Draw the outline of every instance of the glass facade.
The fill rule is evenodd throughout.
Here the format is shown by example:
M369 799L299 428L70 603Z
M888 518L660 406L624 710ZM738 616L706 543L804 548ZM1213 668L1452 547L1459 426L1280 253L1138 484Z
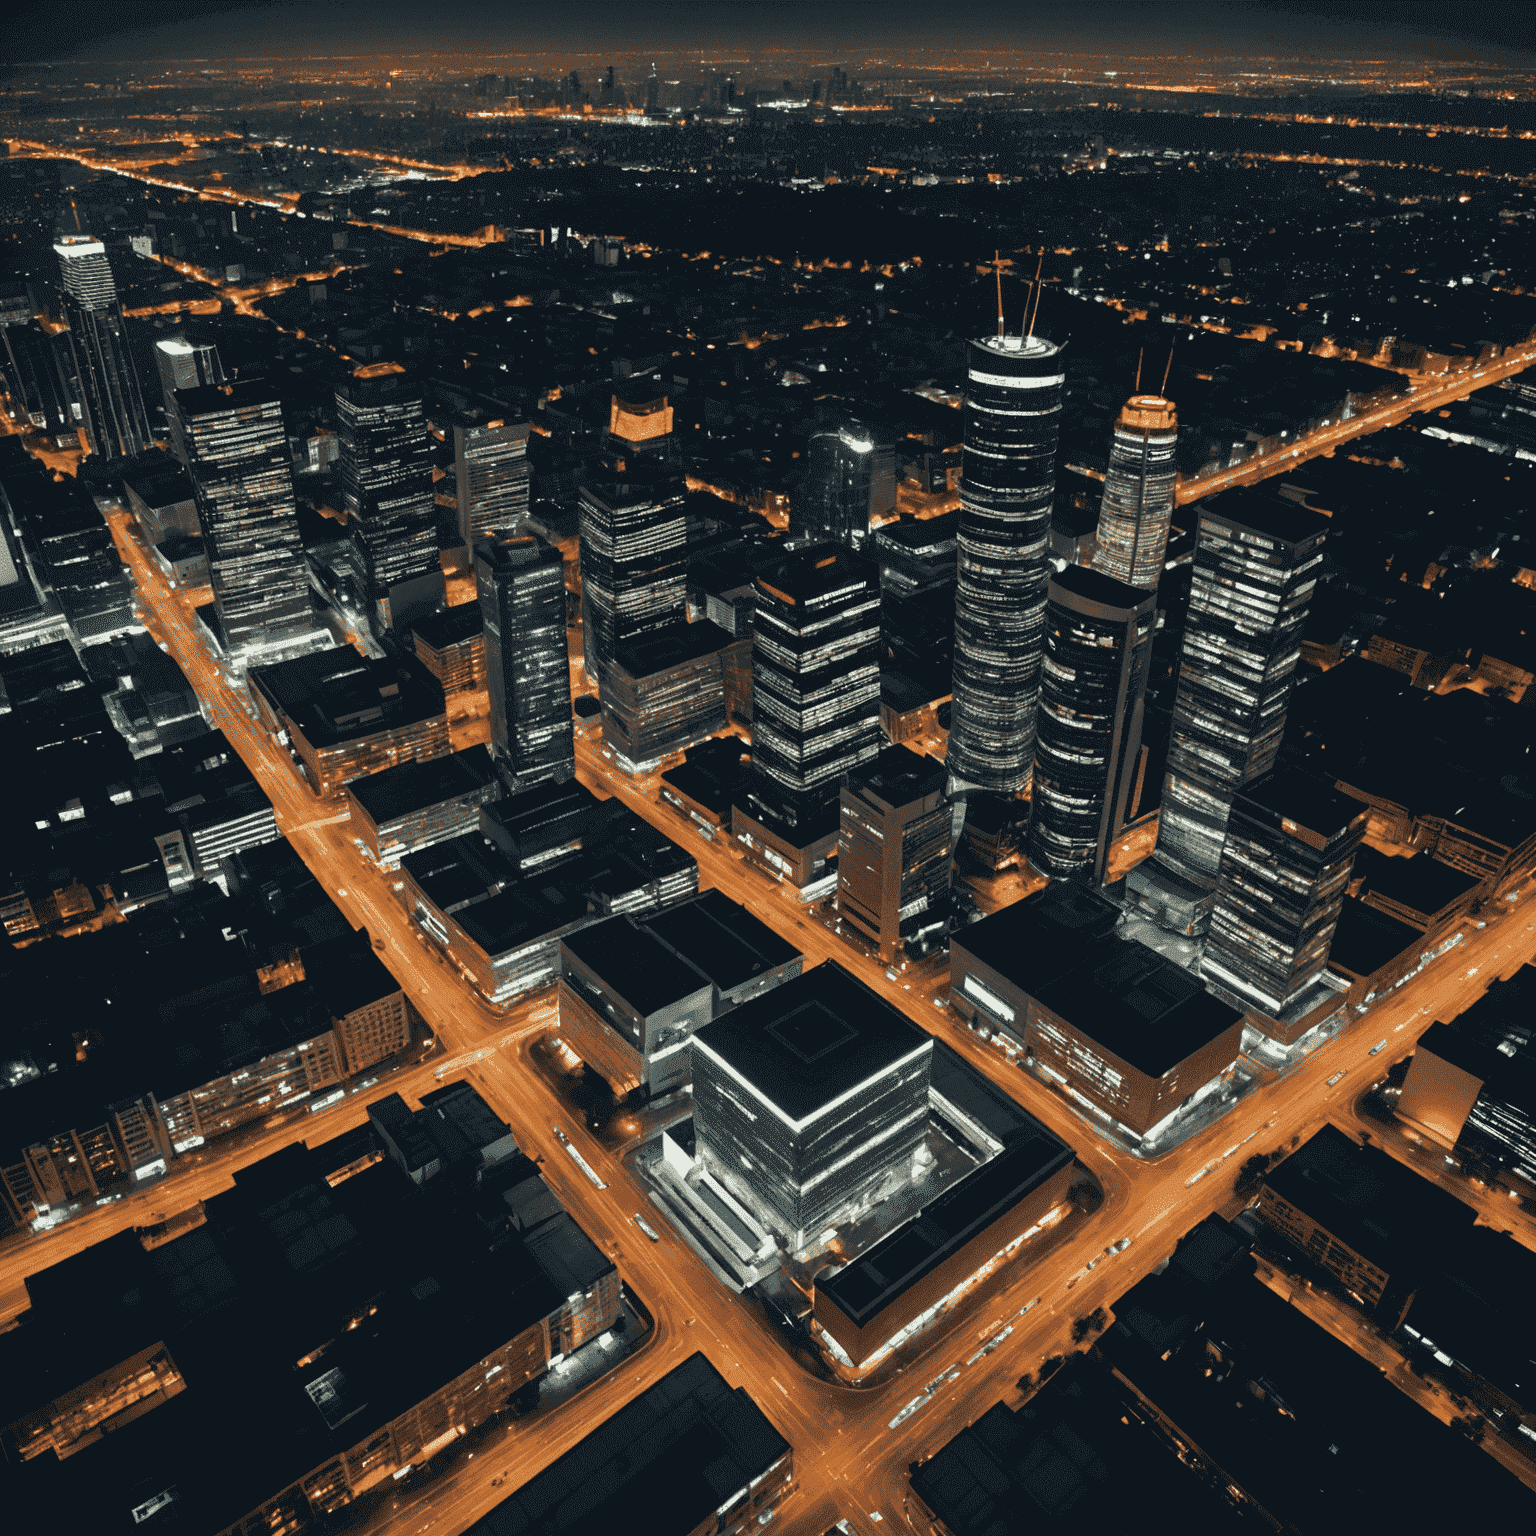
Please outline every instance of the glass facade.
M1114 429L1107 477L1097 530L1096 567L1114 579L1154 592L1161 576L1176 493L1177 414L1173 403L1158 396L1133 395L1121 410Z
M490 704L492 749L502 776L514 791L547 780L564 781L574 774L574 745L569 667L565 627L564 565L559 550L533 534L488 537L476 543L474 566L482 617Z
M1038 740L1028 838L1028 858L1035 868L1055 878L1088 876L1103 882L1112 841L1122 828L1140 757L1144 695L1156 616L1154 595L1091 569L1069 565L1050 582L1038 720Z
M953 682L953 717L947 755L951 787L1014 795L1028 783L1035 756L1035 715L1043 650L1046 596L1050 572L1047 551L1065 373L1062 349L1040 338L999 337L970 342L958 543Z
M297 522L289 451L280 399L262 381L252 380L221 387L208 386L174 391L174 404L189 455L189 467L208 558L215 607L227 647L235 654L299 635L313 627L309 584Z
M455 423L453 430L455 454L456 496L460 533L467 545L498 530L519 530L530 506L530 470L526 451L530 427L527 421L492 420Z

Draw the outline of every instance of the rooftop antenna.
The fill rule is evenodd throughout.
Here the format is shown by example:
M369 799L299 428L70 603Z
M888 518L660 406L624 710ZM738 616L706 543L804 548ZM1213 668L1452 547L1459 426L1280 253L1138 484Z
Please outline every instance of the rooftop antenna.
M1029 322L1027 337L1032 337L1036 321L1038 317L1038 309L1043 290L1041 282L1041 274L1043 267L1044 248L1043 243L1037 263L1037 269L1034 281L1034 309Z
M1174 349L1173 345L1171 344L1168 358L1160 390L1160 398L1166 398L1166 388L1170 372Z
M1139 350L1135 381L1133 385L1133 395L1139 393L1139 387L1144 355L1144 348Z
M994 250L994 270L996 281L997 303L997 335L999 339L1004 338L1004 321L1001 282L1000 251Z

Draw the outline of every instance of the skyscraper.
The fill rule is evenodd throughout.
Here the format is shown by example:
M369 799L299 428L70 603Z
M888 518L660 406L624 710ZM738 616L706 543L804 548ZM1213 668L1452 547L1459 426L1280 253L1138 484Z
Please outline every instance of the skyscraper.
M1049 573L1047 550L1065 372L1062 349L1043 338L1000 337L972 340L969 351L958 546L952 722L947 756L951 791L980 789L1013 796L1028 782L1035 754L1035 716L1044 633L1044 614Z
M896 744L848 774L840 793L840 827L838 865L838 910L842 919L874 942L886 963L900 957L907 944L940 937L948 931L953 843L951 811L944 797L944 767L938 762Z
M1369 807L1336 791L1329 782L1304 773L1278 772L1253 783L1234 797L1221 858L1218 889L1201 974L1233 993L1241 1003L1278 1018L1286 1014L1325 967L1355 856L1366 828Z
M670 466L672 411L665 398L632 405L615 396L611 404L609 444L604 466L583 481L580 494L580 527L585 671L602 692L617 646L660 630L686 618L686 487L683 475Z
M878 756L881 744L879 725L879 575L873 563L837 544L821 543L784 551L755 572L756 607L753 631L753 763L743 804L736 805L735 830L750 854L759 850L765 833L780 844L765 863L806 890L837 841L839 781L846 773Z
M182 335L158 340L155 346L155 360L162 391L172 452L185 464L190 462L181 421L175 405L175 391L201 386L222 384L226 381L216 344L204 342L195 342Z
M1156 854L1128 875L1128 889L1161 924L1183 932L1203 932L1213 906L1230 805L1236 792L1273 768L1281 739L1303 631L1321 566L1327 522L1321 515L1253 488L1218 496L1200 510L1187 627L1181 657Z
M488 536L475 543L474 566L483 623L491 719L492 749L504 780L513 792L546 780L565 781L575 772L570 680L566 639L564 574L561 552L538 536L527 533Z
M1088 877L1102 884L1112 843L1123 826L1140 758L1144 693L1156 620L1155 595L1088 568L1068 565L1049 582L1036 756L1027 852L1033 866L1052 877Z
M1159 396L1136 394L1122 408L1114 428L1109 465L1098 525L1095 565L1108 575L1131 586L1155 591L1162 572L1176 489L1177 412L1173 403Z
M423 411L421 388L396 364L364 366L335 390L340 489L359 569L374 622L385 628L396 629L444 605L444 580L437 545L430 439Z
M113 273L102 242L85 237L69 237L54 244L61 271L61 306L69 331L71 348L79 383L86 436L92 452L107 458L133 456L150 446L151 435L140 386L126 337L126 324L118 297Z
M209 562L215 611L225 647L233 656L291 639L313 629L307 572L297 524L290 458L280 398L263 380L244 380L224 386L202 386L174 392L173 405L185 437L198 514Z
M453 422L456 497L459 531L466 545L473 547L476 541L496 531L519 531L530 504L530 469L526 454L530 422L492 414L486 410L473 410Z
M813 432L808 439L805 475L799 489L791 499L791 536L833 539L862 549L870 536L872 519L890 512L895 506L894 450L889 441L882 443L873 430L856 422Z

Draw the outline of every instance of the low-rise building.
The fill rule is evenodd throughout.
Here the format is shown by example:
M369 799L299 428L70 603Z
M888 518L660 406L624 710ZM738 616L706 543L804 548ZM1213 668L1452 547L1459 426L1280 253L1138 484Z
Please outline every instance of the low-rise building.
M482 614L478 603L471 602L457 605L413 622L412 634L416 656L440 683L446 695L486 688L488 679Z
M666 758L695 745L727 726L723 657L732 637L709 621L679 622L619 646L601 691L604 740L620 769L635 776L650 773Z
M500 798L503 789L486 746L476 745L444 757L408 762L350 782L346 788L347 804L367 854L379 863L392 864L409 853L478 828L480 807Z

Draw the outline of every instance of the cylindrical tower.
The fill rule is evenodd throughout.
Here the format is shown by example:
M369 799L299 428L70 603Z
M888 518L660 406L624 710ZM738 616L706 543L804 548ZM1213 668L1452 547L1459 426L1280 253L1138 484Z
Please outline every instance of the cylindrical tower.
M1028 783L1035 751L1035 726L1049 569L1047 547L1065 374L1062 348L1039 337L989 337L971 342L964 421L964 449L958 541L952 723L947 760L952 794L976 789L1012 796Z
M1098 524L1095 566L1109 576L1145 590L1156 590L1163 567L1176 487L1177 414L1174 403L1157 395L1132 395L1121 410L1114 429L1106 484Z

